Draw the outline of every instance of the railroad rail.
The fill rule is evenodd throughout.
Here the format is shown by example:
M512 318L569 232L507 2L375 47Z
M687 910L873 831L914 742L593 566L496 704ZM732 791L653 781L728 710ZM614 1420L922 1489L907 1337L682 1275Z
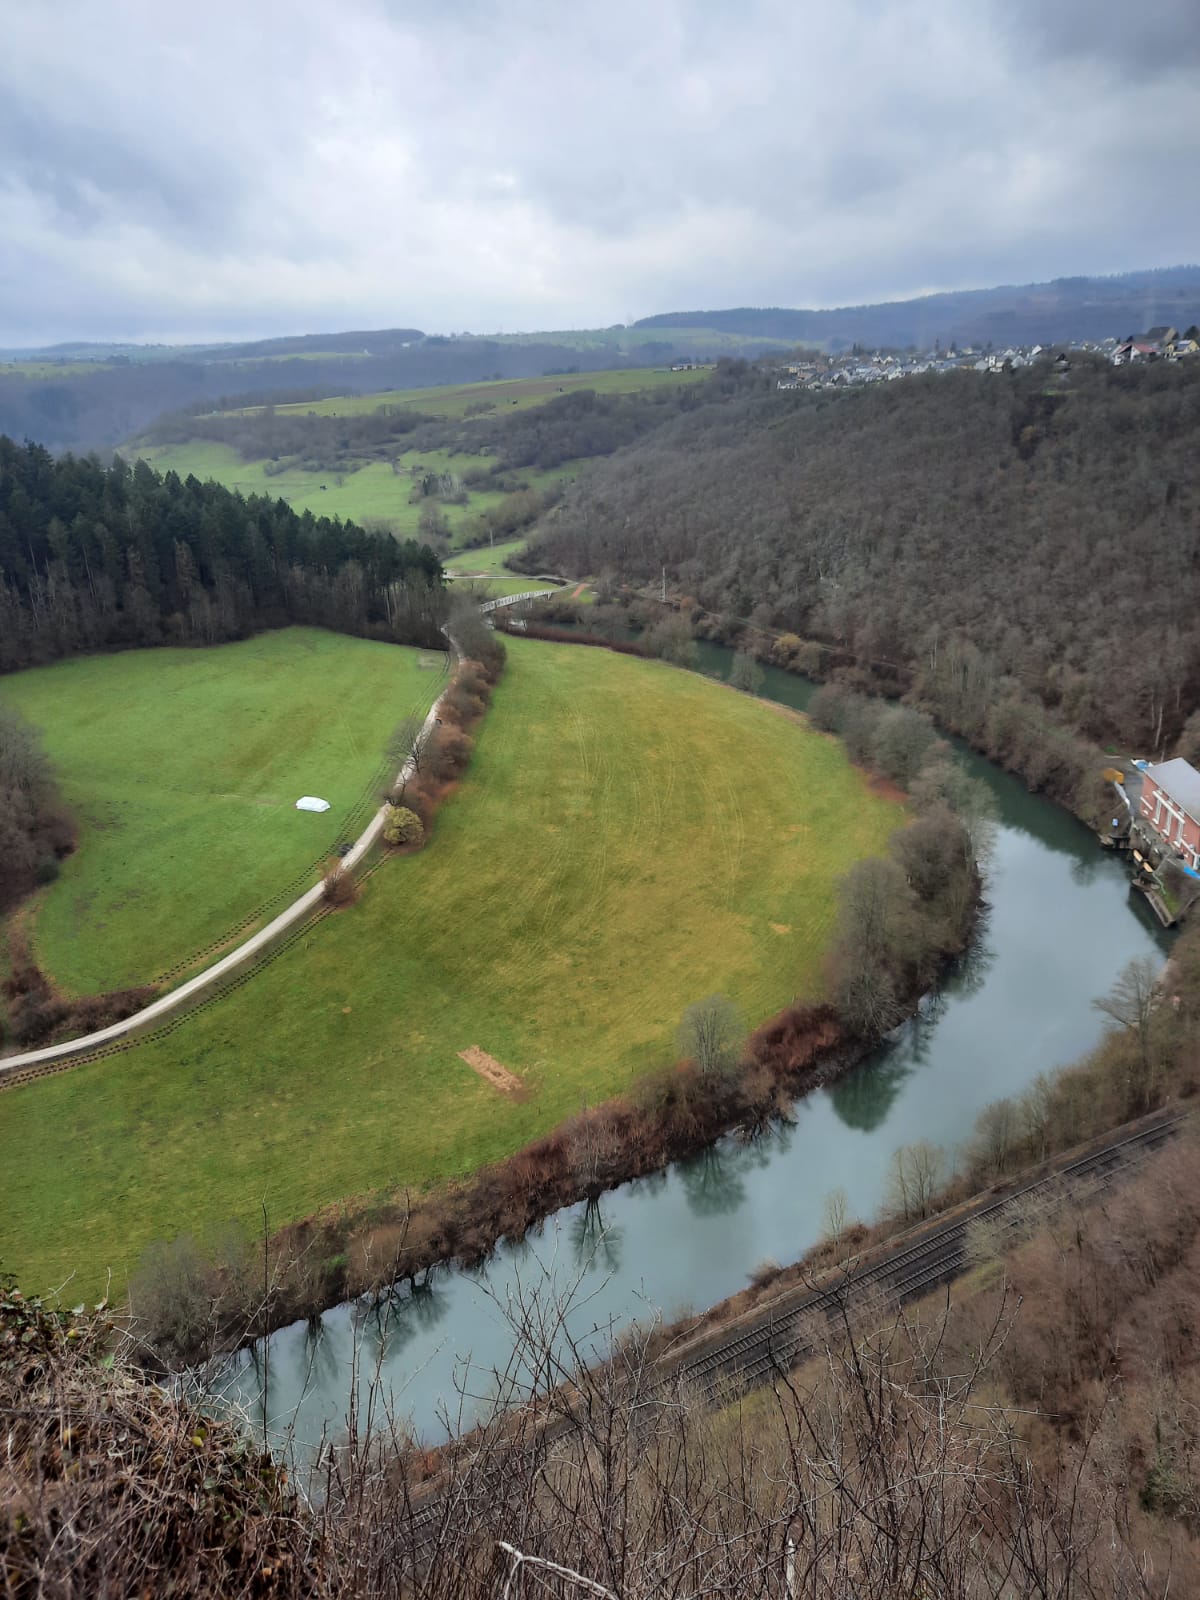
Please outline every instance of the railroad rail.
M675 1381L710 1403L722 1395L747 1390L775 1372L788 1369L813 1351L810 1326L814 1319L838 1317L852 1300L879 1289L901 1305L959 1277L967 1267L967 1230L973 1224L990 1220L1010 1234L1021 1224L1020 1205L1032 1197L1066 1189L1076 1193L1101 1190L1166 1142L1186 1120L1185 1113L1170 1113L1071 1160L993 1200L975 1205L936 1226L921 1225L927 1236L898 1251L894 1243L879 1260L848 1268L838 1281L800 1296L781 1296L765 1313L761 1307L749 1314L753 1325L689 1358L685 1349L676 1349L670 1357Z
M875 1293L900 1306L962 1275L967 1267L967 1231L972 1224L987 1220L1012 1233L1021 1224L1020 1206L1034 1196L1068 1193L1084 1198L1104 1190L1172 1138L1187 1120L1187 1114L1170 1110L1126 1127L1102 1145L1059 1160L1047 1172L1026 1179L999 1196L984 1195L943 1221L923 1222L882 1246L869 1260L847 1263L836 1281L815 1288L799 1287L784 1292L766 1307L757 1307L720 1329L704 1333L657 1358L661 1374L651 1387L683 1392L709 1406L724 1403L790 1369L815 1352L814 1327L823 1318L828 1324L843 1315L853 1301ZM438 1525L453 1511L434 1485L412 1513L409 1534L418 1558L436 1542ZM531 1458L578 1426L571 1403L544 1424L529 1449Z

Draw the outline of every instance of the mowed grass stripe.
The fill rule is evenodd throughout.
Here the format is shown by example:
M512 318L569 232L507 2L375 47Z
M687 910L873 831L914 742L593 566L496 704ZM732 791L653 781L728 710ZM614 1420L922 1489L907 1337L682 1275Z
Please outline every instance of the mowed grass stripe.
M64 796L81 824L80 846L28 916L38 960L68 993L85 993L144 983L224 935L351 831L359 832L375 802L372 780L383 777L382 758L389 733L410 710L425 712L444 681L437 667L420 667L421 651L304 628L293 628L210 649L141 651L70 661L0 679L0 702L18 707L42 732L44 745L56 764ZM307 792L330 800L326 814L297 813L294 801Z
M253 981L158 1043L0 1096L0 1169L16 1173L0 1223L0 1262L37 1289L75 1270L90 1293L110 1265L122 1277L147 1241L186 1230L209 1234L234 1215L252 1226L264 1197L275 1225L357 1194L451 1180L516 1149L580 1108L626 1088L637 1073L673 1059L676 1023L689 1002L718 990L734 996L752 1023L819 989L837 879L858 856L880 850L902 812L870 790L835 742L746 697L670 667L595 650L512 639L508 671L482 728L473 769L440 814L430 848L375 873L359 905L326 920ZM500 1095L458 1057L474 1044L524 1080L526 1099Z

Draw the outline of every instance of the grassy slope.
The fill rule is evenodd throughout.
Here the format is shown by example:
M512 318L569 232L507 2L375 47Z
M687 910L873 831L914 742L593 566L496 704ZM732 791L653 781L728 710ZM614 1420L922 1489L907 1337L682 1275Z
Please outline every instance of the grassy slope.
M323 415L359 415L372 413L382 404L410 406L428 415L461 418L470 404L491 403L498 412L529 408L577 390L590 390L607 394L636 392L696 382L708 375L703 372L672 372L666 369L636 368L494 381L410 390L394 390L278 406L278 412L311 413Z
M232 446L193 439L183 444L131 447L125 453L141 457L158 470L213 479L245 494L264 494L284 499L297 510L352 519L383 521L400 537L417 536L421 504L408 502L412 486L410 470L419 464L429 470L466 472L487 465L492 458L486 454L452 455L444 451L406 452L399 456L400 473L387 462L371 462L355 470L341 473L307 471L297 467L269 475L264 460L245 461ZM698 381L704 373L633 369L347 396L277 407L280 412L327 415L370 415L382 405L410 405L429 415L461 417L470 403L491 402L497 412L534 407L571 390L590 389L605 393L625 393ZM455 536L467 538L479 514L497 506L506 496L500 491L472 491L467 505L441 507ZM522 469L519 477L532 488L542 488L578 472L578 464L566 463L553 470Z
M80 848L39 902L34 926L36 951L48 971L73 993L141 983L220 936L339 840L345 819L378 774L387 734L411 708L427 709L441 681L441 656L295 627L211 650L153 650L70 661L0 679L0 697L42 728L68 801L83 825ZM293 804L305 792L330 800L329 814L299 814Z
M295 468L268 475L263 461L245 461L233 447L215 442L193 440L184 444L140 447L127 453L133 458L140 457L160 471L215 480L246 495L257 494L283 499L298 511L362 521L372 519L386 522L399 537L417 537L421 504L408 502L412 487L411 469L419 464L428 470L465 472L487 466L492 458L485 455L455 455L442 450L406 453L399 457L402 472L396 474L388 462L371 462L349 473L316 472ZM454 533L465 532L481 512L495 507L506 497L502 491L472 491L466 506L440 506ZM543 488L578 471L568 463L552 471L521 469L520 478L534 488Z
M471 774L440 815L432 847L376 873L358 906L330 920L246 985L163 1040L0 1096L0 1170L23 1173L0 1214L0 1261L32 1289L79 1271L79 1293L97 1287L108 1264L121 1275L149 1239L255 1217L264 1196L275 1225L357 1192L446 1180L511 1151L580 1107L624 1088L638 1071L672 1058L675 1024L689 1002L717 990L734 995L752 1022L820 988L821 961L834 913L834 882L854 857L876 850L899 819L899 809L869 792L838 746L762 704L666 666L590 650L511 640L509 670L484 725ZM522 1075L531 1093L521 1102L497 1094L457 1057L476 1044Z
M523 536L489 547L483 547L461 552L447 559L444 565L448 571L489 574L506 579L512 575L505 565L506 558L522 549L527 541Z

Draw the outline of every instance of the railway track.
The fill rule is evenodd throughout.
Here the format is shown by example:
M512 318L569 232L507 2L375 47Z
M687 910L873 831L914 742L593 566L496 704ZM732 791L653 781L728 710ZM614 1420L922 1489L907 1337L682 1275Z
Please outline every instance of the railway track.
M709 1403L729 1394L746 1391L776 1372L790 1368L814 1349L807 1326L814 1318L839 1316L851 1302L872 1291L881 1291L897 1304L904 1304L961 1275L966 1267L967 1228L982 1221L995 1223L1007 1233L1020 1226L1022 1204L1039 1195L1065 1191L1084 1196L1102 1190L1168 1140L1185 1119L1184 1114L1170 1114L1071 1161L1005 1195L947 1221L908 1248L890 1252L877 1261L849 1270L837 1283L815 1290L764 1318L760 1311L753 1326L690 1359L677 1353L673 1359L674 1380Z
M808 1292L788 1291L769 1307L746 1314L753 1320L733 1334L708 1334L693 1342L705 1348L690 1356L686 1345L658 1359L663 1370L655 1388L684 1391L708 1406L727 1401L790 1369L815 1350L812 1325L822 1318L828 1323L841 1316L853 1302L874 1293L900 1306L960 1276L967 1267L967 1231L979 1221L991 1222L1007 1233L1021 1226L1023 1205L1031 1199L1069 1194L1086 1199L1104 1190L1166 1143L1186 1121L1185 1113L1169 1112L1126 1131L1097 1149L1086 1151L993 1199L971 1206L939 1225L920 1224L921 1237L906 1246L902 1238L877 1259L848 1267L837 1282ZM438 1530L454 1512L445 1495L434 1490L411 1514L409 1536L419 1557L436 1543ZM531 1467L551 1442L575 1430L571 1408L547 1422L530 1448ZM475 1494L487 1487L476 1482Z

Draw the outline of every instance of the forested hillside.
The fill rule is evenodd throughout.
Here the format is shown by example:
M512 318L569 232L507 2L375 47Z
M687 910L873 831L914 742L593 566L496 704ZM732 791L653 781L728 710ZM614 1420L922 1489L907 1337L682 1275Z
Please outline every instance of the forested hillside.
M840 393L752 393L687 415L595 470L573 487L531 552L531 561L558 569L656 580L664 564L675 588L709 608L836 645L863 661L894 663L915 674L957 724L972 733L992 711L1000 685L1055 711L1066 724L1096 740L1121 738L1157 752L1177 737L1200 692L1200 568L1197 563L1200 504L1200 363L1122 369L1085 357L1060 374L1047 362L1016 373L934 375Z
M616 343L586 349L538 339L524 344L475 339L429 338L409 348L387 349L371 356L332 353L316 361L298 353L203 361L191 353L152 362L113 361L61 366L34 377L18 367L0 371L0 434L34 439L56 449L92 449L116 445L138 433L166 412L192 407L205 412L232 404L296 401L350 393L367 393L504 378L536 377L557 372L659 364L678 347L695 354L694 342L678 337L672 340L640 342L623 351Z
M367 533L353 524L296 513L281 501L241 497L215 484L158 475L142 462L132 468L118 458L107 468L94 458L56 460L39 445L19 446L0 435L0 670L10 670L85 651L171 643L214 643L294 620L410 643L436 643L444 606L440 561L427 547Z
M612 454L709 398L734 392L726 374L700 382L621 393L603 393L587 388L555 396L527 409L509 411L503 395L498 403L483 401L468 415L453 417L428 416L396 395L360 413L324 414L301 409L243 408L212 414L188 410L165 416L144 432L137 444L153 446L198 441L222 443L236 449L244 460L266 459L281 468L288 463L331 471L352 469L368 461L394 459L400 452L438 450L495 457L487 466L498 474L514 468L553 469L568 461Z

